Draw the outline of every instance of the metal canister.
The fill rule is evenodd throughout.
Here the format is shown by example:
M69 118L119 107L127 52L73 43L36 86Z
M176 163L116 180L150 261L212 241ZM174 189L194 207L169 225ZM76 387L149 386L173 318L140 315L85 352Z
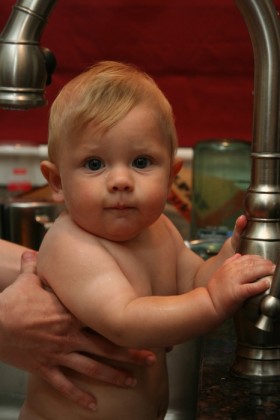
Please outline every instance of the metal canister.
M8 240L25 246L29 248L38 250L42 240L46 232L55 219L63 209L63 206L56 203L48 202L12 202L5 205L3 228L4 232L3 237Z

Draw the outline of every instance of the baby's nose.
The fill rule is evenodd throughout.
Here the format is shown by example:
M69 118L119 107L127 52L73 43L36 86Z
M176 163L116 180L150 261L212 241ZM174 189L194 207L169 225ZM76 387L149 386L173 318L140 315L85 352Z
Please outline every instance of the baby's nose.
M122 168L111 172L109 177L108 178L108 187L109 191L113 192L116 191L124 191L129 192L133 191L134 186L132 174L131 176L129 169Z

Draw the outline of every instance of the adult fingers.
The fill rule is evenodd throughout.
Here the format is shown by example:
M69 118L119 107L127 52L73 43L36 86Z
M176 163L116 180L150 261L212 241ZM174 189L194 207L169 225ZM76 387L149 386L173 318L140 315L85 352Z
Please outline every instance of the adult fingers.
M89 410L96 411L97 403L95 397L82 390L75 385L63 374L59 368L46 368L41 371L41 375L45 381L46 381L57 390L66 397L75 403Z
M130 373L120 369L115 368L109 365L92 359L82 354L73 352L64 357L63 362L62 360L63 365L67 367L91 378L117 386L126 387L133 387L136 385L136 381L134 377Z
M91 354L100 356L118 361L122 361L128 363L139 365L143 365L150 366L156 362L156 358L154 353L149 350L129 349L124 348L116 345L105 338L97 334L92 333L88 333L84 330L79 330L76 334L75 340L77 346L76 351L83 351Z

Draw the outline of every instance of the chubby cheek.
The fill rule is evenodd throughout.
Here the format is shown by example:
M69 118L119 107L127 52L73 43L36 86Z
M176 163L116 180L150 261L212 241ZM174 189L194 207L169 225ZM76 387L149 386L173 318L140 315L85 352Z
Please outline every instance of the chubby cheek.
M96 206L93 205L95 204L86 199L88 198L83 199L79 196L75 196L68 208L69 215L74 222L83 229L89 232L94 232L96 227L95 224L98 217L96 210Z
M68 210L71 216L75 219L80 214L83 218L84 213L88 211L89 208L92 203L92 197L90 197L90 188L84 188L83 185L73 183L73 184L68 187L64 192L65 198L65 203Z
M147 195L146 204L147 202L147 209L148 213L150 213L151 217L159 217L159 215L163 212L166 202L169 190L168 188L163 188L163 185L159 186L161 187L151 189Z

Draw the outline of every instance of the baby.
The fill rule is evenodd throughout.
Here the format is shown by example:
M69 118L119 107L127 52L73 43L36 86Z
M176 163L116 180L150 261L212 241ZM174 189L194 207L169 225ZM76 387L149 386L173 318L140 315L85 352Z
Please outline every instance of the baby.
M166 366L166 348L204 334L235 313L246 299L264 291L269 287L268 279L256 280L273 273L274 265L258 256L233 254L247 221L243 215L237 221L233 236L225 242L218 255L205 262L186 247L179 233L163 212L171 184L182 164L176 157L176 133L171 106L161 91L149 76L132 66L114 62L100 62L68 83L59 94L52 107L49 128L49 161L42 162L41 169L50 186L55 200L64 203L66 210L55 222L43 240L38 259L38 273L45 285L52 289L66 307L83 323L90 333L94 332L121 346L153 349L158 361L148 369L129 366L138 380L133 389L119 388L89 379L70 370L66 374L81 387L97 396L98 407L90 411L74 405L40 378L32 375L29 380L27 397L21 412L21 420L49 419L54 420L144 420L164 419L168 404L168 382ZM125 364L111 361L112 365L125 368Z

